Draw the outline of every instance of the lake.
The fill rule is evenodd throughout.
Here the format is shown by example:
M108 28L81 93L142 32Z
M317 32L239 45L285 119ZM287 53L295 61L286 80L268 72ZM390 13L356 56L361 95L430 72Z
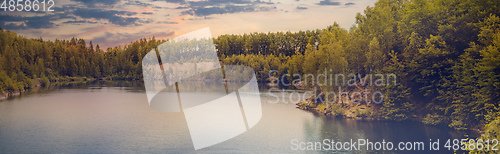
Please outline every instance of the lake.
M262 112L262 118L259 123L246 132L234 138L216 145L195 151L193 146L183 113L166 113L155 111L149 107L143 85L139 82L95 82L91 83L61 86L0 102L0 153L331 153L335 151L328 150L299 150L307 147L298 145L303 142L322 142L326 139L344 142L352 140L365 139L375 142L390 141L397 147L398 142L424 142L424 151L404 151L404 153L454 153L443 148L447 139L458 139L465 138L463 132L458 132L446 127L430 126L412 122L372 122L330 118L313 114L296 108L295 102L288 101L291 92L303 93L299 91L280 91L269 94L266 88L261 88ZM369 151L361 149L356 151L341 150L335 152L349 153L402 153L402 151ZM440 139L440 151L429 151L429 138L433 141ZM288 98L276 102L276 96ZM292 95L292 100L296 100L298 95Z

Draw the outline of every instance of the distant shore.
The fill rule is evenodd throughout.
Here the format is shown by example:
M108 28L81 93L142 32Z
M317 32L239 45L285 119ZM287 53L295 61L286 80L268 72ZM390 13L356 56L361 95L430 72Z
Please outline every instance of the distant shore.
M17 97L25 93L34 89L40 88L47 87L54 84L68 83L77 82L84 82L88 81L103 80L100 78L96 78L78 77L58 77L60 78L55 78L55 80L53 81L42 81L40 78L34 79L34 84L30 87L27 89L20 90L16 91L6 91L0 92L0 101L3 100L5 100L11 98Z
M314 114L332 118L342 118L358 120L365 121L395 121L393 120L388 120L380 118L377 114L377 109L373 103L354 103L348 100L341 101L347 103L324 103L326 102L318 103L314 102L314 95L304 101L300 101L296 103L298 109L309 111ZM485 132L484 130L479 128L474 127L468 129L475 133L481 134ZM426 124L422 120L422 118L413 118L408 120ZM426 125L431 125L430 123Z

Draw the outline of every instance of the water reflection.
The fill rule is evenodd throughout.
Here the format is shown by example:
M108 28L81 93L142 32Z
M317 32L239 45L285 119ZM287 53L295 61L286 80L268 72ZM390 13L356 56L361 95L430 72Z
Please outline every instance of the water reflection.
M290 92L275 92L274 95L279 96L282 101L273 104L275 97L266 93L261 95L263 112L262 120L246 133L227 141L198 151L194 151L183 113L164 113L153 110L149 107L143 87L140 82L108 82L96 81L83 84L54 86L50 90L0 102L0 148L3 153L222 153L246 153L250 152L263 153L330 153L334 151L291 151L291 140L321 142L325 139L332 139L336 141L345 141L361 139L368 139L372 141L390 141L394 143L401 141L421 141L427 144L429 139L440 139L443 146L446 139L463 138L463 134L444 127L428 126L416 123L406 122L368 122L345 119L338 119L315 115L309 112L297 109L294 103L289 101ZM340 151L346 153L398 153L391 151L364 151ZM437 153L449 153L452 151L431 151Z

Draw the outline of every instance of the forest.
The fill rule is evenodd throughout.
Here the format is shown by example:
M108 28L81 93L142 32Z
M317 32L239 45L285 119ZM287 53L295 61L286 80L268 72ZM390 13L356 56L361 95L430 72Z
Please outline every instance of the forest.
M385 101L372 116L387 120L415 120L434 125L445 125L458 130L492 128L488 123L499 124L500 117L500 1L480 0L380 0L372 7L367 7L363 13L356 14L356 25L347 30L342 28L336 23L323 29L293 32L254 33L239 35L222 35L214 39L219 58L225 64L237 64L249 66L255 69L259 82L268 82L268 72L276 69L277 75L288 74L319 74L325 69L331 69L333 73L358 74L362 76L371 73L394 73L398 76L397 85L389 84L383 87L373 87L384 92ZM143 56L149 51L161 44L166 40L142 39L121 47L102 49L81 39L45 41L41 38L29 39L5 30L0 30L0 92L20 91L31 88L38 80L42 83L55 82L71 77L86 77L108 79L138 80L142 78L141 63ZM329 86L322 89L336 88Z
M482 127L499 117L500 85L500 10L498 1L452 0L379 0L374 7L367 7L363 14L356 15L356 25L347 30L341 28L335 23L325 29L310 31L266 33L256 33L241 35L221 35L215 41L220 56L225 64L240 64L252 67L256 70L260 81L266 80L269 70L277 70L278 74L319 74L326 68L336 73L365 75L369 73L395 73L399 79L396 85L377 88L384 92L385 100L375 116L388 120L399 120L415 119L428 124L445 125L460 130Z
M84 77L104 79L112 79L135 80L142 78L141 62L143 55L165 41L152 39L142 39L131 43L122 47L107 48L105 52L97 45L94 47L93 43L86 44L85 40L80 39L45 41L41 38L34 39L30 39L20 36L10 31L0 30L0 92L12 92L23 91L31 88L40 83L42 86L50 82L55 82L61 80L73 80L77 77Z
M318 74L329 68L333 73L366 75L372 73L394 73L398 76L397 84L374 88L384 93L384 103L369 115L377 119L401 121L406 120L415 120L427 124L448 126L457 130L485 130L484 139L498 138L500 115L500 5L500 1L476 0L379 0L374 7L367 7L363 14L356 15L356 25L347 30L341 28L335 23L325 29L310 31L266 33L256 33L241 35L221 35L215 41L219 55L225 64L240 64L249 66L254 68L260 81L266 81L269 70L277 70L277 77L286 74ZM334 106L330 109L334 112L339 109ZM336 89L328 86L322 89Z

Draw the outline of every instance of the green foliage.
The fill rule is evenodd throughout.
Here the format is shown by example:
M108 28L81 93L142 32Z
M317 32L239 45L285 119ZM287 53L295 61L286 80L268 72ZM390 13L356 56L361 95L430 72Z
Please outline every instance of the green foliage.
M94 49L92 42L87 46L83 39L78 39L74 38L70 40L43 41L42 39L28 39L9 31L1 31L0 32L1 39L0 42L0 90L7 92L14 92L26 90L36 86L35 81L39 76L42 84L48 83L47 81L56 81L58 77L66 76L77 77L90 77L97 78L108 77L117 75L125 79L138 79L142 78L141 63L143 55L164 41L141 39L123 47L108 48L107 52L102 51L98 46Z
M389 83L381 89L384 94L382 106L380 108L380 112L379 116L383 119L400 121L405 120L414 116L415 112L415 108L411 98L410 89L403 84L406 82L400 80L393 81ZM400 62L396 53L392 52L390 55L391 59L388 66L384 68L384 71L388 73L393 73L397 75L397 77L401 78L406 76L406 73L404 71L406 68L403 63Z
M456 130L467 130L467 124L462 121L464 120L458 119L453 119L451 123L448 126L455 129Z
M324 113L326 110L326 104L322 103L323 104L318 104L317 107L318 111L322 113Z
M426 115L422 122L430 124L443 124L458 129L466 129L472 126L483 125L491 122L500 115L500 16L499 1L453 0L380 0L373 6L367 7L363 14L356 14L356 25L347 30L343 29L336 23L323 29L311 31L264 33L256 33L240 35L222 35L213 40L218 51L218 55L223 64L249 65L256 71L258 81L264 82L269 81L269 72L273 70L275 78L286 83L305 81L295 75L312 74L316 76L326 70L328 74L354 74L362 77L368 74L380 73L397 75L397 80L382 87L368 87L373 91L381 91L383 95L383 102L375 112L369 108L363 111L355 111L357 115L367 116L376 116L381 119L398 120L415 119L417 112ZM39 39L28 39L11 32L0 30L0 92L22 91L33 86L33 80L40 76L42 80L80 80L84 77L116 79L142 79L141 63L143 56L164 41L142 39L122 47L108 48L105 53L98 45L94 48L92 42L88 45L81 39L46 41ZM328 76L318 81L309 81L305 85L321 86L322 91L332 91L343 85L318 85L324 81L332 79ZM207 57L192 57L192 55L182 55L176 59L180 62L188 62L193 58L199 60ZM343 114L341 105L335 104L330 107L334 116ZM312 102L309 107L317 107ZM282 78L286 74L291 75Z
M360 110L358 106L355 106L353 110L353 113L355 117L362 116L361 110Z
M42 76L40 79L40 83L42 87L45 87L49 85L50 83L49 79L45 76Z
M494 154L499 152L496 150L492 150L495 142L492 142L493 138L494 139L500 140L500 117L497 117L496 120L493 121L486 125L484 132L481 136L476 139L477 142L480 138L482 141L483 148L480 150L476 150L478 149L477 146L480 143L477 143L475 144L476 148L473 149L475 150L470 150L471 148L468 148L469 146L469 143L467 147L469 151L470 154L480 153L483 154ZM490 141L490 144L486 144L486 141ZM493 148L497 148L499 146L497 146Z
M362 118L363 117L373 117L374 116L374 112L372 108L365 108L365 109L361 111Z
M16 91L14 90L18 89L16 83L9 77L5 71L1 70L0 71L0 90L3 91Z
M309 103L308 107L311 108L316 108L318 106L314 103Z
M257 79L260 81L266 81L268 80L270 71L278 71L276 75L273 76L277 78L281 81L281 75L286 74L287 72L286 68L288 68L287 63L289 57L281 55L277 56L273 55L264 56L266 55L257 55L252 54L248 55L235 55L229 56L221 60L224 64L241 65L245 65L253 68L256 73Z
M218 52L219 57L223 58L227 56L237 55L244 54L273 55L277 55L281 54L285 56L289 56L293 55L297 52L303 54L305 51L309 41L312 38L314 42L319 32L320 31L314 30L316 31L301 31L294 33L289 32L263 33L255 33L240 35L222 35L217 37L214 41L216 45Z
M304 62L304 58L303 54L299 53L294 54L296 55L291 56L285 65L284 69L285 68L288 68L286 73L290 74L289 78L288 76L288 81L289 81L293 84L295 84L294 81L299 81L302 79L296 80L296 78L292 75L297 74L303 74L302 66Z
M353 110L353 115L356 117L360 117L364 118L369 117L373 117L374 113L374 111L370 108L361 109L359 106L355 106Z
M383 64L386 60L385 59L386 57L382 51L380 47L380 44L377 38L375 36L371 42L370 40L369 48L369 52L366 53L367 63L366 61L367 68L369 68L371 70L376 70L374 71L380 70L383 68Z
M343 116L344 115L343 111L344 112L341 104L333 104L330 106L331 110L331 115L337 117Z
M444 121L443 117L439 115L435 114L428 114L423 118L422 122L425 124L435 125L439 125L443 123Z

